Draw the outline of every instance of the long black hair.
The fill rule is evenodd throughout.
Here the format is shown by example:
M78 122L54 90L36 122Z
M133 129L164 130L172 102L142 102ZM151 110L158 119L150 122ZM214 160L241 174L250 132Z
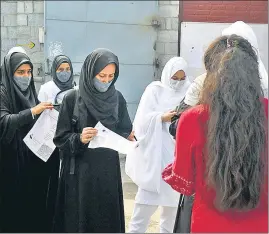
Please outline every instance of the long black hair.
M263 182L265 177L264 173L266 140L266 123L264 106L262 102L263 94L260 80L257 55L249 42L240 36L230 35L226 41L226 50L222 53L217 53L214 59L210 61L212 68L216 62L219 69L215 69L207 75L204 85L200 102L209 106L209 118L207 132L207 172L208 184L216 189L216 207L222 210L232 209L241 210L247 210L255 208L259 202Z

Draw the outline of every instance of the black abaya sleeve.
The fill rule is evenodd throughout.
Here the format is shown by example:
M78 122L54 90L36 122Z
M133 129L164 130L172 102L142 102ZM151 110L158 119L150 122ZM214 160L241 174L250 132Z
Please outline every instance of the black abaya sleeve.
M55 145L61 150L72 153L72 154L76 154L83 150L88 147L87 146L88 144L84 145L80 140L80 133L78 133L74 132L74 128L72 124L73 114L75 100L75 92L70 92L65 95L65 96L62 103L60 108L56 131L55 135L53 140Z
M32 116L31 110L29 109L28 109L21 111L17 114L12 114L10 110L10 106L9 103L11 103L11 99L10 101L7 94L7 91L4 86L1 86L1 96L0 101L1 99L0 120L0 140L8 143L12 141L15 135L17 130L28 124L32 123L35 121Z
M117 126L116 133L120 135L125 138L129 138L128 137L132 131L132 122L131 122L127 108L126 100L124 99L123 95L119 92L118 91L119 95L119 122Z

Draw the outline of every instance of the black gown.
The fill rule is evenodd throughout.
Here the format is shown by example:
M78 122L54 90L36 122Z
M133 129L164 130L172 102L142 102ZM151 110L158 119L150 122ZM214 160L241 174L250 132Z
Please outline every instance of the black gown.
M0 232L18 232L16 233L26 232L38 233L43 232L51 232L52 224L52 219L54 211L58 181L59 160L58 155L52 155L50 159L45 163L29 150L23 141L23 139L29 131L35 122L32 116L30 109L23 110L18 99L16 102L20 113L12 113L10 106L11 101L8 97L7 90L1 85L1 96L0 129L1 133L0 164Z
M98 123L89 112L87 116L81 116L78 112L78 121L73 125L74 121L73 114L77 91L73 90L66 94L62 103L56 132L54 142L61 151L63 158L60 181L57 214L55 221L55 232L80 232L97 233L101 232L106 233L124 233L125 229L123 195L121 177L120 165L118 152L106 148L89 149L88 144L84 145L80 140L80 134L82 131L83 127L82 120L89 127L93 127ZM118 92L119 102L119 121L115 129L110 129L127 138L132 130L132 125L127 111L126 102L120 92Z

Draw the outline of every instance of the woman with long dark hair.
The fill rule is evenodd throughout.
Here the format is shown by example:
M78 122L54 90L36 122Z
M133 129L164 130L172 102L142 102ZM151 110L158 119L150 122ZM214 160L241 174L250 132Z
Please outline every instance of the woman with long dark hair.
M211 66L215 67L214 71L206 76L204 85L199 105L188 110L181 115L177 130L176 155L174 163L167 166L163 173L163 179L179 192L189 196L195 194L194 204L192 212L191 232L268 232L268 172L267 168L268 156L266 143L267 137L268 99L264 98L260 79L257 55L249 42L241 37L232 34L227 40L227 49L222 53L216 54Z
M194 195L190 196L186 196L181 194L179 201L179 207L178 205L177 215L174 227L174 233L189 233L190 231L191 216L194 197ZM223 53L227 47L227 36L223 36L216 39L210 44L205 53L203 59L204 65L206 72L202 75L200 77L205 76L215 71L218 67L217 65L219 61L216 60L221 56L216 56L220 53ZM193 82L197 82L195 86L187 91L184 101L182 101L178 109L177 119L172 122L169 129L172 136L176 139L176 133L178 122L182 113L193 106L197 105L197 100L200 95L202 88L203 80L202 84L199 77ZM212 67L212 64L215 64L215 66Z
M199 101L199 97L203 86L203 83L207 73L211 73L213 71L214 67L210 66L213 64L217 64L215 55L216 56L219 52L220 53L226 50L227 44L227 36L221 36L213 41L208 47L204 54L203 61L206 72L195 79L191 84L187 90L184 99L183 99L178 107L178 112L176 116L172 119L172 122L169 128L170 133L175 139L176 135L176 131L178 123L180 116L184 111L193 106L197 105Z

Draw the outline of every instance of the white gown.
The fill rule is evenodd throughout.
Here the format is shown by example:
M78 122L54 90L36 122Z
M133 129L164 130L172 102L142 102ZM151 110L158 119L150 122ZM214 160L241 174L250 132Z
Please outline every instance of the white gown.
M190 83L188 78L184 81L180 81L182 85L176 88L171 87L171 77L179 70L186 70L187 65L184 59L177 57L175 57L166 64L163 71L161 81L152 82L145 90L140 101L133 125L133 129L136 137L140 143L138 148L137 148L131 153L127 155L125 169L127 174L139 187L135 201L140 204L164 206L169 207L177 207L178 205L180 194L172 189L168 184L163 181L161 173L166 166L174 161L174 157L175 141L169 132L169 127L170 123L164 123L161 119L162 114L175 109L180 103L184 97Z
M176 191L174 190L166 183L161 179L160 180L160 193L157 193L149 191L139 188L135 198L135 202L140 204L151 205L155 205L169 207L178 207L179 198L180 194ZM166 147L163 146L162 148L161 167L161 171L169 164L173 162L173 157L174 155L167 151L167 144L172 143L171 146L173 150L175 142L169 131L169 123L163 123L162 130L163 139L168 139L163 142L163 144L166 144ZM155 175L161 177L161 173L160 175Z

